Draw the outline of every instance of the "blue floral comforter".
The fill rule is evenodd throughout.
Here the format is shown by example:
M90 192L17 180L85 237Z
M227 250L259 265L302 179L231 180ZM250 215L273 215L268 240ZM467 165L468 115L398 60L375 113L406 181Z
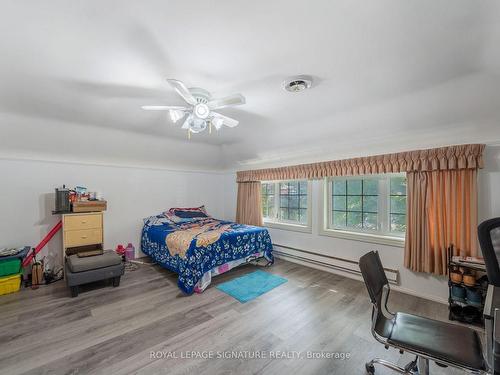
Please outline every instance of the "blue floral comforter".
M178 285L181 290L188 294L192 293L196 284L202 277L204 273L233 260L242 259L257 253L264 253L265 258L270 262L274 261L271 239L267 229L260 227L237 224L229 221L222 221L211 218L192 219L181 224L174 224L168 219L158 216L151 220L147 220L142 230L141 247L142 251L162 266L178 274Z

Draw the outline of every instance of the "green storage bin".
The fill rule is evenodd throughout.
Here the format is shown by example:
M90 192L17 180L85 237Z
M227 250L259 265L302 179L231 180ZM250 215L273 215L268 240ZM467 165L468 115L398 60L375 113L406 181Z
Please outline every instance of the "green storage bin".
M0 277L16 274L20 272L21 266L21 259L17 258L14 259L0 260Z

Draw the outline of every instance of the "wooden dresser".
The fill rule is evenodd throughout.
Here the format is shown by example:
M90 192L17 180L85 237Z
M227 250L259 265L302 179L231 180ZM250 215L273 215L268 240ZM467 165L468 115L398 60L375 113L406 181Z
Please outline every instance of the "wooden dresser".
M93 212L89 213L79 213L63 214L63 261L65 257L67 249L77 247L92 245L100 245L102 249L104 240L103 237L103 212Z

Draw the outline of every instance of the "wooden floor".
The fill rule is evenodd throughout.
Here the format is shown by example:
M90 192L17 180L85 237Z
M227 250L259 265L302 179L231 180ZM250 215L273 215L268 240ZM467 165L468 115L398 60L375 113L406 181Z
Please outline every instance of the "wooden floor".
M138 270L126 273L119 288L100 285L87 288L75 299L69 298L69 291L62 281L36 290L26 290L0 298L0 373L12 375L21 373L36 374L322 374L364 374L364 362L376 356L404 363L411 358L394 350L386 351L370 334L370 306L364 285L360 282L277 259L276 264L267 271L286 277L288 282L250 302L242 304L215 288L216 284L255 270L256 266L244 266L216 278L211 286L201 295L183 296L177 287L175 275L156 266L143 265ZM394 292L390 308L446 320L447 306ZM307 358L307 352L328 353L349 353L350 359ZM431 374L462 374L456 370L439 368L432 363ZM256 356L260 353L261 358L242 358L217 359L222 354L231 356L230 350L236 355ZM167 359L151 358L151 352L164 352ZM301 358L279 358L284 351L295 357L299 351ZM184 358L193 355L211 356L215 358ZM377 368L377 374L390 374L386 369Z

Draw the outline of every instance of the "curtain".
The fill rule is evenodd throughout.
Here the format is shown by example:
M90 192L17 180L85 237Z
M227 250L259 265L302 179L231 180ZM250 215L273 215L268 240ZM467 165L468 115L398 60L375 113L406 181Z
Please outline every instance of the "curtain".
M263 225L262 217L261 198L261 182L242 182L238 184L237 204L236 217L236 223L259 226Z
M478 256L477 237L477 169L459 169L453 170L419 171L407 173L408 194L407 199L407 225L405 247L404 266L414 271L442 275L447 273L447 249L450 245L454 245L454 255L471 256Z
M321 179L325 177L387 173L442 170L469 169L481 168L483 164L483 151L485 146L481 144L466 144L453 146L380 155L299 165L265 169L241 171L237 172L237 182L265 181L299 179Z

